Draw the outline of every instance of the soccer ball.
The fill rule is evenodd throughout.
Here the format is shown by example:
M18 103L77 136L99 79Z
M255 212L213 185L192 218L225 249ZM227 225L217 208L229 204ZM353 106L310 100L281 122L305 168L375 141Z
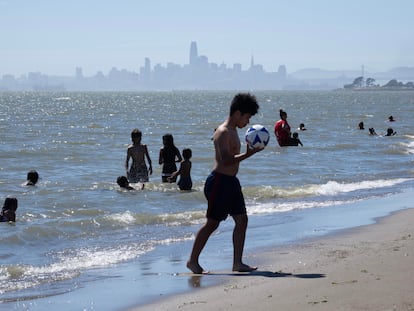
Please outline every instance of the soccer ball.
M245 136L245 139L249 146L253 148L264 148L268 143L270 139L270 135L268 131L264 126L257 124L256 124L247 129Z

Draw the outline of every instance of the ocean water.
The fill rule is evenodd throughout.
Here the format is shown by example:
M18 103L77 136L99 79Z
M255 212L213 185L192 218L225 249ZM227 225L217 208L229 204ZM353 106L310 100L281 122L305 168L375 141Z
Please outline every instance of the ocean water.
M17 220L15 224L0 223L0 309L41 309L58 302L60 309L116 310L158 295L159 287L150 282L157 269L169 274L186 272L185 264L194 235L205 219L206 201L203 194L204 180L212 168L214 151L211 139L214 128L227 117L230 102L235 92L148 92L136 93L118 92L42 93L38 92L0 93L0 199L2 204L7 196L15 196L18 200ZM414 97L412 92L345 92L341 91L307 92L254 92L260 105L259 113L251 119L251 124L263 124L272 134L267 149L240 163L239 177L245 196L250 221L246 247L288 243L361 223L345 212L358 201L362 214L376 215L371 203L364 211L364 202L390 197L414 186ZM175 184L162 184L158 157L164 133L172 133L177 148L192 148L192 168L193 192L180 192ZM116 177L125 175L124 164L131 131L138 127L143 133L142 142L148 146L154 171L143 191L122 192L116 183ZM279 108L286 110L293 131L304 122L308 131L298 131L303 147L278 147L273 132L273 125L279 118ZM72 298L88 289L124 281L126 275L133 275L132 291L107 293L122 296L120 300L105 298L105 290L85 300ZM39 171L40 179L35 187L22 186L30 169ZM216 240L232 231L232 220L226 220L215 234ZM165 272L166 266L157 266L163 257L168 257L175 270ZM231 254L231 243L227 243L218 254L208 255L225 257ZM260 232L266 238L249 240L249 230ZM398 135L384 138L387 127L392 127ZM374 127L379 136L368 136L368 127ZM359 121L364 121L365 130L358 130ZM240 138L243 142L245 129L240 129ZM396 121L388 122L388 115L393 115Z

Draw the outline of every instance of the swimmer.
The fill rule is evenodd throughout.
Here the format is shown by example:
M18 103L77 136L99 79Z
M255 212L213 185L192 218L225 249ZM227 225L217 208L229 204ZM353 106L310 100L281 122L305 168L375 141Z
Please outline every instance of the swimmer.
M38 181L39 177L39 175L37 171L36 170L32 170L27 173L27 180L24 185L29 186L35 186Z
M391 127L387 129L387 134L384 136L393 136L397 134L397 132L395 132Z
M117 179L117 183L120 187L121 188L127 190L137 190L137 189L129 185L129 182L126 176L119 176ZM144 183L139 183L141 188L140 187L141 191L144 187Z
M18 205L18 203L17 198L13 197L7 197L5 200L0 216L0 222L15 222L16 220L16 212Z

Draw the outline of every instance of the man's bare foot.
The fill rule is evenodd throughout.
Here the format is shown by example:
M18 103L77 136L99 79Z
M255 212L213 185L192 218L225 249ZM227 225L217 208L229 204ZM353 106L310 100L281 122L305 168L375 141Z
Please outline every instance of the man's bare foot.
M252 267L248 265L242 263L242 264L237 265L233 265L233 267L232 271L239 272L250 272L254 271L258 269L258 267Z
M194 274L207 274L208 272L209 271L205 271L197 262L195 263L188 261L186 267L191 270Z

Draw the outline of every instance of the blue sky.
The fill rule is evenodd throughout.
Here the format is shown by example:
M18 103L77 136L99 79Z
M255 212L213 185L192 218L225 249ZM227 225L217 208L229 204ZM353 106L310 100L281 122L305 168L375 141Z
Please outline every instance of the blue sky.
M86 76L93 75L100 70L105 74L113 67L137 72L144 63L144 57L150 57L152 66L158 63L165 65L169 62L183 65L188 63L190 42L197 41L199 54L206 55L210 62L231 66L235 63L241 63L243 69L247 69L253 54L255 63L262 64L266 71L276 71L279 65L286 65L289 73L304 68L320 68L330 70L359 70L363 64L368 72L384 71L399 66L414 66L414 0L366 0L362 1L316 0L259 0L255 1L231 0L169 0L118 0L114 1L98 0L0 0L0 75L9 74L18 75L38 71L50 75L74 75L75 67L82 67Z

